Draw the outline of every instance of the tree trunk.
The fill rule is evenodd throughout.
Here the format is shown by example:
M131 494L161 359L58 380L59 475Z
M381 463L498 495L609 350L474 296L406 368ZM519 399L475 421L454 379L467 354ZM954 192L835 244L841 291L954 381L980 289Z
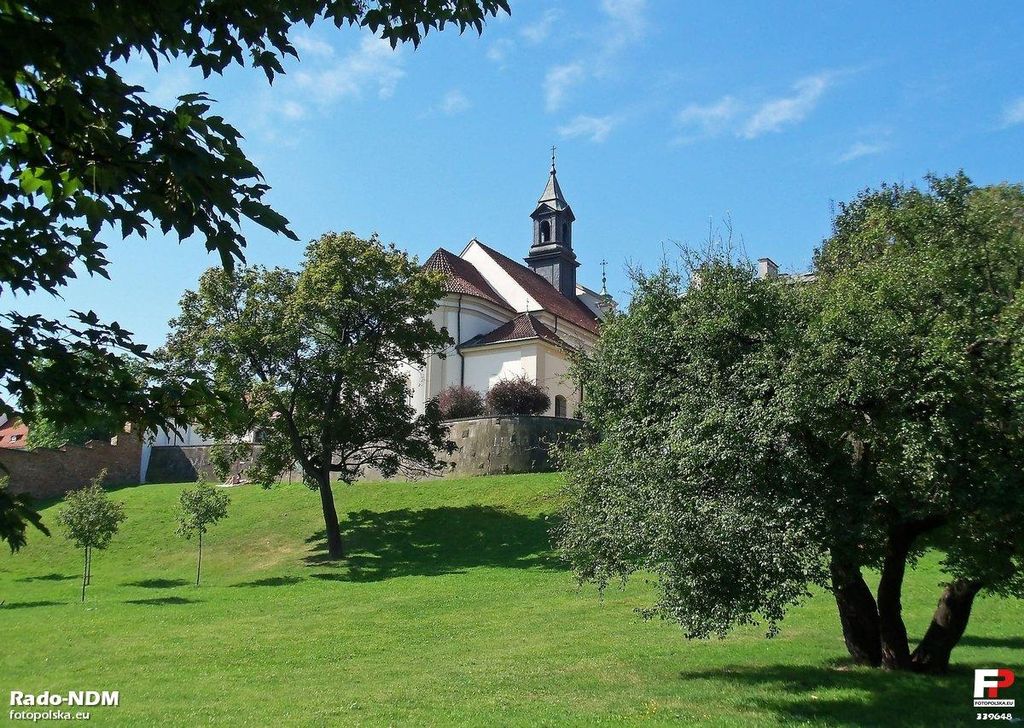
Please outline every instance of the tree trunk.
M907 632L902 616L901 592L905 574L907 557L914 536L902 527L895 527L890 533L886 545L886 551L881 571L877 597L881 642L882 666L887 669L905 670L910 668L910 653Z
M951 652L962 636L967 625L975 596L982 586L981 582L958 579L946 585L933 616L931 623L924 637L912 655L912 670L924 673L941 673L947 670Z
M199 531L198 540L198 552L197 569L196 586L199 586L200 582L200 578L202 557L202 531Z
M837 605L846 646L855 663L876 667L881 664L881 657L878 610L874 599L858 568L833 557L830 567L833 592Z
M329 474L318 476L318 488L320 493L327 537L328 554L333 559L339 559L344 557L344 552L339 523L331 488Z
M86 584L91 586L91 575L92 553L92 547L86 547L86 565L85 569L86 573Z
M81 601L84 603L85 599L85 595L87 582L88 564L88 546L84 550L83 576L82 585Z

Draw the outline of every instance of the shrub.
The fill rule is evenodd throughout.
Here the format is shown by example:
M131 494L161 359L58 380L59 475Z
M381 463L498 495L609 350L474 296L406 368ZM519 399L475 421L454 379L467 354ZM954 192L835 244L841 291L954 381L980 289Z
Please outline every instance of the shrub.
M476 390L470 387L460 386L451 386L438 393L437 402L442 418L446 420L467 417L474 417L484 414L485 408L481 394Z
M535 415L546 411L550 405L550 398L541 387L522 376L515 378L503 380L494 384L487 393L486 398L489 411L497 415Z

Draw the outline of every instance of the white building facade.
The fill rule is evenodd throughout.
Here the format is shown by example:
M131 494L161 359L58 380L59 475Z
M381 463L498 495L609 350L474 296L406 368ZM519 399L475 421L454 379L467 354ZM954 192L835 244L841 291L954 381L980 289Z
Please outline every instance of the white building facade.
M442 356L432 356L424 367L411 368L412 404L421 413L427 402L449 386L469 386L484 395L498 381L522 376L544 388L552 401L547 416L573 417L578 414L583 395L568 375L569 357L573 351L590 349L596 342L602 318L614 303L605 291L600 294L576 282L578 263L572 247L573 212L561 193L553 162L546 187L531 217L533 221L533 241L524 265L473 238L458 255L440 247L423 266L445 276L444 293L432 315L434 325L447 331L455 343Z

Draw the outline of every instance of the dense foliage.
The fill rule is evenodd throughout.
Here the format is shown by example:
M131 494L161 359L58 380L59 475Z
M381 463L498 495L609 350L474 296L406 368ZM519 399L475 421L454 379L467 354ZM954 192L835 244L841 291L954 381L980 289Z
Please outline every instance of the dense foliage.
M500 380L492 385L486 395L487 408L490 413L497 415L536 415L545 412L550 406L550 397L541 387L523 376Z
M430 354L440 352L451 342L446 332L436 330L428 318L442 292L437 275L422 271L414 259L375 238L363 241L351 233L327 234L309 243L301 271L248 267L229 275L216 267L203 274L197 290L185 293L164 353L168 366L178 375L208 377L221 397L197 412L200 427L224 445L217 453L222 470L234 459L247 459L247 477L265 485L276 482L282 473L297 464L307 484L320 492L330 555L341 557L342 544L330 481L332 475L350 483L371 466L387 477L397 473L439 470L438 450L452 450L435 403L417 416L409 404L408 365L423 365ZM261 446L253 451L242 438L257 430L261 433Z
M437 406L441 417L446 420L467 417L475 417L483 414L485 410L483 398L477 390L471 387L453 385L442 390L436 397Z
M207 483L199 483L195 487L182 491L180 498L179 524L176 532L188 540L194 535L198 537L198 554L196 576L196 586L200 583L202 559L203 536L210 526L227 516L227 509L231 499L225 491Z
M38 402L35 410L26 419L30 424L26 442L27 448L58 448L68 444L82 445L91 440L108 440L113 437L121 430L123 425L118 418L99 412L86 413L81 419L73 422L59 421L47 415Z
M570 492L560 544L580 576L600 583L644 569L658 574L662 598L650 611L679 620L690 637L721 633L738 624L766 621L770 632L813 583L832 588L848 648L856 661L899 669L942 671L967 622L973 597L980 590L1024 596L1024 287L1024 191L1016 185L976 189L963 175L930 181L928 191L896 186L867 192L840 208L834 231L816 255L817 281L757 280L751 267L712 255L688 281L668 271L639 277L630 309L605 325L596 353L577 367L588 397L584 408L597 440L565 451ZM948 579L930 629L912 654L902 618L901 591L905 571L929 544L943 548ZM880 586L873 596L861 574L866 567L881 570Z
M10 494L8 487L8 476L0 476L0 541L6 542L13 553L25 546L27 529L30 525L49 536L49 531L42 521L42 516L34 509L32 498L25 494Z
M85 601L85 590L91 579L92 549L106 549L118 529L120 524L126 517L123 504L111 500L103 488L102 483L106 476L106 471L101 471L90 484L78 490L72 491L65 496L64 505L57 517L57 521L64 531L66 536L78 547L83 549L84 555L82 590L82 601Z

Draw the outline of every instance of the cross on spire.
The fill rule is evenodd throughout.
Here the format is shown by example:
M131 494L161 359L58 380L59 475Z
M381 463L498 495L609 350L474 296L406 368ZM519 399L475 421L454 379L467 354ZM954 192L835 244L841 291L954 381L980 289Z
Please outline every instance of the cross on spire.
M556 147L555 145L552 145L551 150L551 172L554 173L556 169L555 163Z
M602 268L602 285L601 296L609 296L607 289L606 284L606 271L607 261L603 258L600 263Z

